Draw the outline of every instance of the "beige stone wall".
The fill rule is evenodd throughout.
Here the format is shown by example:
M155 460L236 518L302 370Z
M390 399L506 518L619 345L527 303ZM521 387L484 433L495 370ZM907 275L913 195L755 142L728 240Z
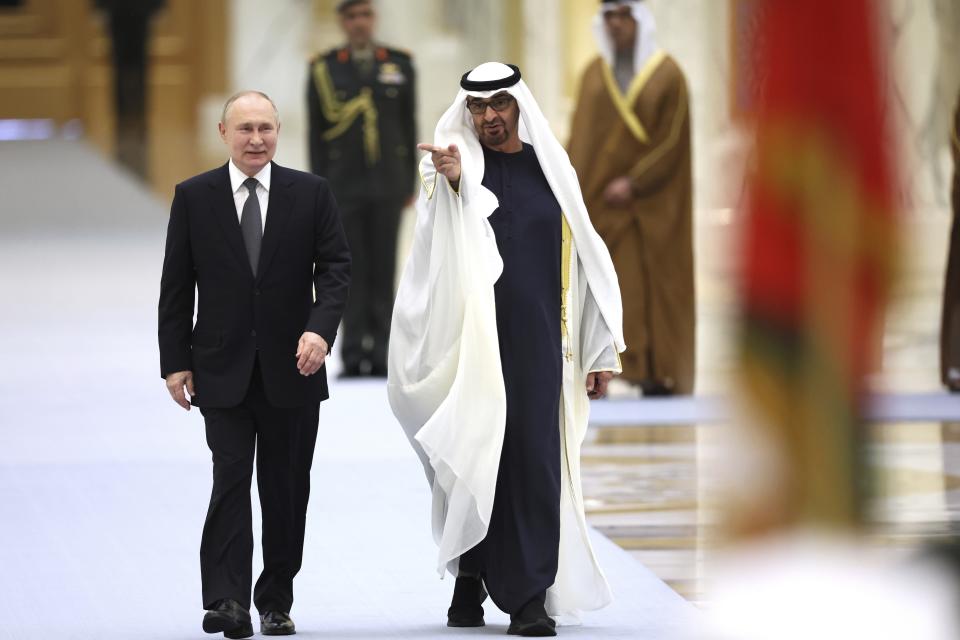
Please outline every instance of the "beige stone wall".
M111 43L104 15L93 8L93 3L76 0L32 0L21 7L0 12L0 119L51 119L58 128L68 123L106 156L114 157L117 141L113 96L114 78L110 59ZM200 4L189 0L170 0L153 18L148 45L146 122L148 140L146 177L151 189L164 196L171 194L175 183L197 172L203 166L201 149L197 143L198 107L209 95L223 91L226 39L224 24L225 0L207 0Z

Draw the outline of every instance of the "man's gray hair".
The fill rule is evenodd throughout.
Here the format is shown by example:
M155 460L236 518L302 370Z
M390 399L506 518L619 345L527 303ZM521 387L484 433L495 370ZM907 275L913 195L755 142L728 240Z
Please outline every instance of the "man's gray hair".
M231 96L225 103L222 112L220 122L225 124L226 122L228 112L233 103L242 97L253 95L259 96L267 100L271 105L273 109L275 119L279 124L279 112L275 103L268 95L260 91L252 90L243 90Z

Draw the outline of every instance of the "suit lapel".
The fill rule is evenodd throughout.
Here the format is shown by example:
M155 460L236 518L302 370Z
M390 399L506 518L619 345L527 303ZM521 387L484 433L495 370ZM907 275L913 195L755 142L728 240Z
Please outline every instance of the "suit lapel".
M264 234L258 266L257 281L262 278L278 248L285 227L292 213L292 196L290 192L290 187L293 182L292 175L284 168L273 162L271 173L271 191L269 195Z
M227 164L216 172L213 179L208 183L213 191L212 204L213 212L221 227L228 244L241 264L244 272L253 276L243 239L234 199Z

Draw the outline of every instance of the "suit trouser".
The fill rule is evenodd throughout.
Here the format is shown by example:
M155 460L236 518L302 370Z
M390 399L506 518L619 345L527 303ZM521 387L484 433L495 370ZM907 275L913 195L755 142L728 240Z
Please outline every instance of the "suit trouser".
M398 229L403 207L403 201L340 202L342 223L352 255L350 294L343 317L343 328L339 342L345 370L359 373L366 361L372 372L385 375L387 351L394 296L394 287Z
M310 487L310 473L318 428L319 404L289 409L271 407L264 393L260 367L256 364L246 398L233 408L200 408L205 420L207 442L213 454L213 488L200 545L203 605L208 609L219 599L232 598L249 610L251 589L253 542L250 490L255 461L262 518L263 570L254 588L254 603L259 611L290 611L293 601L293 580L302 565L306 513Z

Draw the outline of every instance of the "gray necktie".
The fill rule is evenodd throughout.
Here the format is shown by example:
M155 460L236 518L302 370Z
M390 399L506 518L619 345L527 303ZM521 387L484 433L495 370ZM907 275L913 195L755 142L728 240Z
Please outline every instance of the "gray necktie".
M240 224L243 238L253 274L257 274L258 263L263 232L261 212L256 190L259 183L255 178L247 178L242 185L248 189L249 194L243 205Z

